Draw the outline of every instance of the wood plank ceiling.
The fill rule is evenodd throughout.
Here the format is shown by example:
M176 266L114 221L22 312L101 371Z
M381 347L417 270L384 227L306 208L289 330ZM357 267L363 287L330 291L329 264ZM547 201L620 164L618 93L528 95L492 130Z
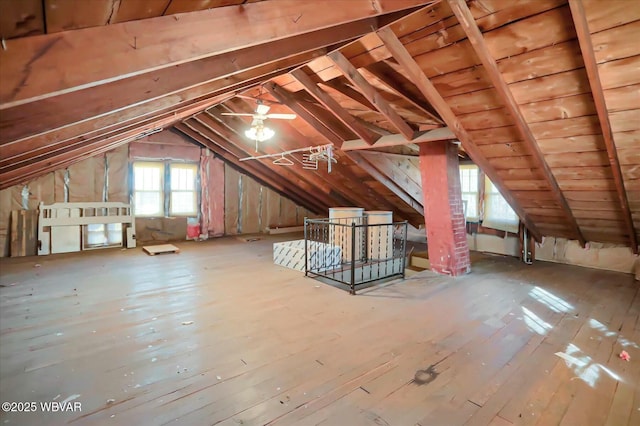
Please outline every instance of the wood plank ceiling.
M625 1L571 0L483 1L353 0L338 8L330 1L265 0L261 2L160 0L141 3L130 0L100 0L89 10L78 0L2 1L0 28L5 42L0 54L0 184L3 189L129 141L148 130L171 127L314 212L325 212L328 207L341 204L394 211L397 218L422 223L422 196L415 157L418 143L440 140L460 140L461 155L469 157L485 171L536 237L557 236L586 241L623 243L636 248L640 232L640 44L640 8ZM240 162L239 158L255 154L253 142L242 136L251 118L226 116L227 112L253 112L258 98L272 105L271 112L297 113L294 122L268 121L278 136L260 145L260 153L272 153L332 142L340 162L331 173L274 166L271 160Z

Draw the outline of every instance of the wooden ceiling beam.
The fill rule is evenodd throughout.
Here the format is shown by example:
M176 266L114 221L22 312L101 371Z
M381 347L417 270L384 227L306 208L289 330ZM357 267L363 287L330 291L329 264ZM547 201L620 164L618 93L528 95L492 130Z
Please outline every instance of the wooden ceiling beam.
M55 143L47 144L31 145L28 151L19 144L9 144L0 146L0 172L4 170L8 170L19 167L23 163L27 164L42 157L47 158L52 156L59 152L63 152L69 148L76 146L86 145L99 140L113 137L130 130L134 131L147 128L150 123L154 123L169 117L172 122L179 121L188 116L196 113L224 99L226 97L214 97L166 111L161 114L131 123L124 123L118 128L81 137L60 141Z
M620 205L630 244L634 254L638 254L638 242L631 212L618 157L603 90L585 11L581 0L568 0L583 59L603 136Z
M310 205L315 207L315 209L325 209L329 206L319 198L309 196L305 193L301 193L295 184L286 173L277 173L265 163L259 161L253 163L248 166L255 170L260 172L263 177L267 177L272 181L278 182L283 191L287 194L290 199L303 206ZM229 142L226 138L215 132L208 126L194 117L182 122L206 138L219 147L238 159L247 156L243 151L238 149L235 145Z
M364 185L367 189L366 191L347 187L345 182L350 182L357 185L363 185L360 178L356 176L346 167L343 165L334 168L330 175L315 171L307 171L325 182L335 190L336 201L343 200L341 205L352 206L358 206L378 209L387 208L393 210L393 205L373 191L368 186ZM300 141L304 141L304 136L297 131L293 125L285 121L280 121L271 125L277 132L277 142L283 151L301 148ZM228 108L232 112L248 112L244 110L239 111ZM224 116L225 119L229 119L229 116ZM228 107L228 103L223 105ZM372 202L375 202L375 208Z
M0 102L7 107L150 72L227 52L255 46L265 42L304 34L351 22L405 10L409 13L416 7L429 3L423 0L377 0L374 4L369 0L352 0L337 7L331 2L302 2L298 0L279 0L276 8L269 2L260 2L147 19L45 35L8 40L0 53L3 65L0 69ZM72 73L68 73L63 64L83 64ZM96 54L95 45L100 45L100 54Z
M340 51L334 51L327 55L342 73L376 108L386 119L390 121L409 142L415 137L415 132L406 122L377 91L362 75Z
M484 171L534 236L538 242L542 240L542 233L506 187L503 180L497 173L495 169L491 164L482 154L478 147L450 107L435 88L412 56L391 29L385 28L376 33L397 62L405 69L410 80L416 85L423 95L436 110L440 116L462 144L465 150L477 165Z
M182 100L178 95L184 92L194 95L203 94L195 88L206 89L213 83L223 87L241 81L237 78L249 71L249 76L263 70L263 74L299 65L328 52L327 46L331 46L344 37L340 31L336 34L323 32L318 39L305 37L302 41L294 40L281 40L271 43L266 47L259 46L236 52L232 52L103 84L8 108L1 106L0 124L3 129L0 142L18 140L40 134L95 118L120 112L125 109L133 107L142 110L141 106L159 99ZM357 28L359 30L347 35L351 36L366 31L368 27ZM50 114L53 109L57 114Z
M353 160L364 170L377 180L404 202L421 215L424 216L424 209L423 205L408 194L405 190L379 170L366 158L360 152L353 151L346 154Z
M575 237L584 248L586 241L582 233L567 201L541 151L535 138L528 125L516 100L500 72L496 61L492 56L487 46L483 36L464 0L447 0L450 6L483 66L493 85L514 121L517 128L538 168L542 171L554 197L563 211Z
M408 143L405 138L397 134L393 135L383 136L370 146L367 142L360 139L345 141L341 149L344 151L367 150L367 149L382 148L405 145L423 143L446 140L453 140L457 139L456 134L446 127L435 129L424 132Z
M307 181L304 175L303 177L293 169L282 166L273 165L269 159L263 160L256 160L256 166L263 168L273 174L288 182L292 187L291 191L296 193L299 198L318 201L323 206L328 208L334 203L329 195L330 188L324 188L318 187L317 183ZM242 145L244 144L238 140L244 136L238 135L212 116L204 112L195 116L192 120L196 121L206 128L210 132L217 134L218 138L216 143L240 158L249 157L254 155L248 151L252 148ZM205 136L211 138L208 132Z
M269 187L281 195L292 200L297 204L317 214L323 213L323 209L314 204L311 204L303 200L299 200L292 196L288 193L289 189L268 175L258 170L252 165L245 162L240 162L236 157L207 138L186 124L184 123L178 123L173 127L178 131L212 152L239 171L248 175L260 183Z
M379 138L379 135L373 134L344 109L340 104L327 93L322 90L306 73L303 68L299 68L290 72L293 78L299 82L311 96L312 96L346 126L349 128L365 142L371 145Z
M322 136L330 143L332 143L338 148L342 147L343 140L329 128L303 107L301 103L289 92L272 82L268 82L263 87L280 102L284 104L310 125Z
M403 99L421 111L437 123L443 124L442 120L432 106L419 99L404 87L416 87L407 78L397 72L391 67L383 61L369 65L365 69L387 87Z
M107 137L100 137L89 140L81 140L61 150L53 151L53 155L45 155L28 162L17 168L5 166L0 172L0 187L4 188L13 185L23 183L54 170L68 166L82 160L117 147L134 139L139 135L155 129L168 127L199 110L199 106L198 107L184 108L162 116L153 118Z
M322 81L319 77L317 83L329 87L334 90L340 93L346 97L358 103L366 108L370 110L376 110L375 106L365 97L362 94L345 83L343 80L347 80L343 78L336 78L332 80L328 81Z

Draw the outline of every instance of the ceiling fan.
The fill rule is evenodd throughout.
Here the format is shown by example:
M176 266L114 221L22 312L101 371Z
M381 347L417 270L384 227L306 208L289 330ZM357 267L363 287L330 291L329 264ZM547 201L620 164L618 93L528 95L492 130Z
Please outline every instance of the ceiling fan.
M256 109L254 113L222 113L222 115L231 116L239 116L252 117L253 119L250 128L245 131L245 135L249 138L257 142L261 142L271 138L276 133L271 129L263 124L265 119L280 119L291 120L297 118L296 114L278 113L273 113L269 114L270 106L263 103L263 101L258 99Z

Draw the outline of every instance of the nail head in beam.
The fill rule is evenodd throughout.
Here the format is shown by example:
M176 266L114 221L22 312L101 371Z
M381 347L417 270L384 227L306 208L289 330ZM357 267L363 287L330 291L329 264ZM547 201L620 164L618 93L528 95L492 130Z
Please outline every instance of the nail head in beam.
M583 247L587 244L574 215L566 199L542 153L535 138L528 125L516 100L499 70L496 61L491 54L482 34L464 0L448 0L450 7L460 24L482 64L494 87L498 93L506 108L512 117L517 128L538 168L542 171L554 197L565 214L567 220L576 238Z
M386 119L390 121L407 140L411 141L415 136L414 130L408 125L402 117L396 113L391 106L378 92L362 75L340 51L334 51L327 55L342 73L376 108Z
M611 127L603 89L600 78L596 59L584 8L581 0L568 0L583 59L602 132L614 180L615 185L631 247L634 254L638 254L638 242L625 187Z
M505 199L518 215L539 243L542 239L542 234L526 212L522 209L488 160L482 154L466 130L451 109L395 34L389 27L378 31L377 34L394 58L406 71L410 80L416 85L423 95L435 109L462 144L465 150L480 169L484 171L501 193Z

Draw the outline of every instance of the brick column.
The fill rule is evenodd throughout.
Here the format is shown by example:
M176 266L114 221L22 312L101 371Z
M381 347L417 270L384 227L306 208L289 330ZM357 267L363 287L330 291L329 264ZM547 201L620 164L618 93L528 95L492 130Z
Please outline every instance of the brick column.
M429 259L432 271L442 274L455 276L470 272L470 262L460 185L458 153L457 147L454 143L446 141L430 142L420 144L420 163Z

